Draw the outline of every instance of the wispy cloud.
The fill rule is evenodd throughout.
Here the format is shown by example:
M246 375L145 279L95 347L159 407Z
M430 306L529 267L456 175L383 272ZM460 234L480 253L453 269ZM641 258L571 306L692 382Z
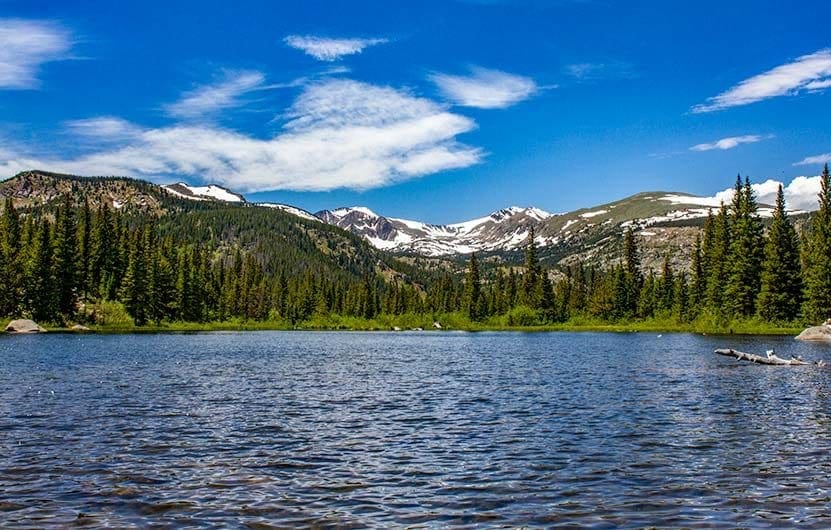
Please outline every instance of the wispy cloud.
M613 78L629 78L634 77L633 67L630 63L619 61L609 61L605 62L585 62L566 65L564 69L566 74L580 81L592 81L600 79Z
M288 120L280 133L269 139L261 139L208 124L175 126L151 129L131 128L100 118L99 124L109 124L115 130L138 130L138 134L111 148L100 149L73 159L25 156L8 152L0 164L0 172L7 174L34 167L77 174L130 175L158 180L182 176L223 184L243 192L271 190L323 191L339 188L370 189L444 170L470 166L479 162L483 155L479 149L459 143L457 136L475 128L475 121L451 112L443 106L400 89L363 83L351 80L328 79L308 85L286 113ZM91 120L80 129L96 122Z
M819 165L831 162L831 153L823 153L825 154L816 155L807 157L800 161L793 164L794 166L815 165Z
M42 64L66 58L72 44L70 32L54 22L16 19L0 19L0 89L28 89L37 88L40 83L37 75Z
M792 62L778 66L766 72L747 79L726 91L714 97L708 99L706 103L697 105L692 108L693 113L701 113L715 111L737 106L741 106L776 97L796 95L804 91L815 91L831 86L831 48L818 51L812 54L801 56Z
M63 124L68 132L76 137L80 137L88 141L101 142L113 142L117 143L136 138L141 134L142 129L134 124L118 117L110 116L102 116L92 118L68 121Z
M244 103L243 96L251 92L268 88L265 84L265 76L261 72L241 70L243 71L223 71L221 80L213 84L203 85L184 93L180 100L164 106L165 113L173 117L183 119L188 119L206 117L224 109L239 107Z
M530 78L497 70L475 67L471 69L471 75L463 76L444 74L434 74L429 77L438 87L442 94L448 99L459 105L486 109L503 108L508 107L528 98L538 91L538 87L534 80Z
M335 61L345 56L359 53L368 47L388 42L388 40L383 38L331 38L307 35L306 36L296 35L291 35L284 38L284 42L289 46L302 51L318 60L325 61Z
M763 136L761 135L742 135L744 136L727 137L711 143L704 143L695 145L689 148L693 151L727 150L732 149L742 144L755 143L767 139L773 138L772 135Z

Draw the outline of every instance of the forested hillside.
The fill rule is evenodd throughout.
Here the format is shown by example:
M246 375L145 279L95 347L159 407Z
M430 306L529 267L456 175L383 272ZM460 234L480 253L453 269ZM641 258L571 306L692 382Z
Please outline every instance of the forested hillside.
M279 326L361 326L360 322L405 322L426 326L437 320L472 326L521 326L565 323L650 321L683 326L723 329L740 320L784 324L823 320L831 313L831 206L829 202L829 173L823 172L819 208L801 239L786 212L782 190L766 231L749 181L737 179L733 202L707 217L680 265L667 248L659 270L643 266L644 240L630 228L619 234L621 259L604 264L577 260L552 268L542 263L533 226L529 226L522 264L512 265L471 254L464 270L454 261L410 259L406 262L369 246L362 238L339 228L272 208L211 200L189 201L150 183L120 178L82 178L29 171L0 184L3 203L0 249L0 314L64 325L76 322L106 325L129 318L131 326L193 322L263 321Z

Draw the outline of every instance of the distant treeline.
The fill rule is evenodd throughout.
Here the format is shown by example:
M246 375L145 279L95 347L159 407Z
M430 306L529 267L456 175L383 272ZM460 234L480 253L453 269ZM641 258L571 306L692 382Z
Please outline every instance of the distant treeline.
M636 236L630 228L623 235L623 256L619 263L604 269L576 264L554 273L541 265L531 230L522 267L496 267L483 275L475 254L471 255L464 275L412 267L396 275L341 235L328 239L330 245L352 245L356 248L323 248L284 217L266 217L262 210L251 208L204 209L181 213L161 222L158 216L126 213L103 204L93 209L85 200L79 208L68 195L55 210L35 209L18 212L9 198L4 203L0 249L0 314L10 317L27 316L43 322L101 321L96 309L108 301L122 304L136 325L167 322L209 322L233 319L278 320L294 323L334 315L371 319L381 315L457 313L476 323L499 320L500 324L518 326L565 322L580 316L621 323L639 319L671 319L679 323L759 318L769 322L819 321L831 316L831 205L829 201L829 172L826 166L821 178L820 206L802 240L788 218L781 186L770 227L765 234L750 181L737 178L733 200L707 219L701 235L696 240L689 270L673 270L668 254L660 271L642 270ZM337 229L317 224L324 235Z

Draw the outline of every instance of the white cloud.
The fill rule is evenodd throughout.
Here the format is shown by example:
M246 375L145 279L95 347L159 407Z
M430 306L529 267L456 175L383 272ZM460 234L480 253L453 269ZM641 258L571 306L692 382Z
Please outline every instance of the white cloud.
M794 166L811 165L818 165L827 163L831 162L831 153L823 153L825 154L816 155L807 157L800 161L793 164Z
M831 86L831 48L818 51L798 58L794 61L774 68L766 72L747 79L728 90L714 97L709 98L707 102L693 107L692 112L697 113L709 112L752 103L775 97L795 95L803 91L814 91Z
M742 135L744 136L729 137L721 139L711 143L704 143L695 145L689 148L694 151L727 150L732 149L742 144L755 143L767 139L772 138L772 136L751 135Z
M437 85L444 96L458 105L488 109L508 107L528 98L539 89L533 79L496 70L477 67L471 69L471 76L460 76L445 74L434 74L429 77Z
M183 94L182 98L174 103L165 105L164 110L172 117L188 119L205 117L223 109L238 107L243 104L242 97L247 93L265 88L265 77L262 73L255 71L224 71L222 80L214 84L200 86Z
M309 36L292 35L285 37L284 42L291 47L302 51L318 60L325 61L334 61L339 59L344 56L356 54L361 52L368 47L388 42L388 39L378 38L330 38L314 36Z
M94 140L105 140L122 141L128 139L137 137L141 132L141 128L127 121L117 117L109 116L103 116L92 118L68 121L64 124L70 133Z
M797 176L787 185L776 180L770 179L760 183L752 183L751 186L755 193L758 202L763 204L774 205L779 185L783 184L787 208L792 210L812 211L818 209L818 194L820 190L820 177ZM712 204L730 204L733 198L734 192L733 188L729 188L715 194L712 198Z
M347 80L330 79L307 86L287 112L289 120L279 134L269 139L260 139L210 125L183 125L143 130L117 147L101 150L72 159L40 158L12 155L0 164L0 172L9 175L24 169L37 168L84 175L126 175L155 179L183 176L226 185L241 192L272 190L320 191L339 188L370 189L448 169L472 166L484 156L480 150L460 143L455 137L476 127L473 120L450 112L442 106L402 90Z
M30 89L39 87L37 75L40 66L44 63L65 58L71 47L70 33L53 22L16 19L0 19L0 89Z

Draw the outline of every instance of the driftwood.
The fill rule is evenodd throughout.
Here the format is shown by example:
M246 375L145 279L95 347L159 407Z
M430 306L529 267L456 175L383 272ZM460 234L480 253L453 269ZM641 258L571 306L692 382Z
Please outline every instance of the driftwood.
M785 359L777 356L771 350L766 357L754 354L742 352L731 349L715 349L716 354L735 358L739 360L743 360L755 363L769 365L793 366L812 365L825 366L822 360L815 363L804 361L795 357L789 359Z

